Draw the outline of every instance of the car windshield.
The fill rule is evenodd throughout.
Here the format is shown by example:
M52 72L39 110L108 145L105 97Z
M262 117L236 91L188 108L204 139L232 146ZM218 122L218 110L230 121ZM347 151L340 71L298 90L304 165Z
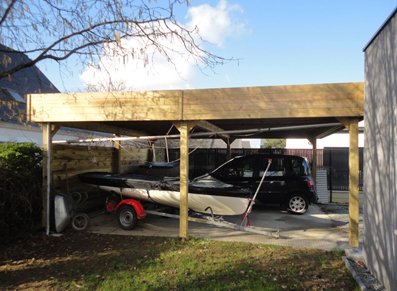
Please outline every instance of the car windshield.
M223 179L228 178L252 178L254 174L254 159L236 159L226 163L219 167L211 173L213 176L223 178Z

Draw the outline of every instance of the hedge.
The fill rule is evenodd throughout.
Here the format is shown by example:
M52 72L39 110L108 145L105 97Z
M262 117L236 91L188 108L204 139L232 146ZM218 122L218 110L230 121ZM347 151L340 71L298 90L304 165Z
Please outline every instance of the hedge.
M41 212L42 208L41 197L42 166L43 154L42 149L31 143L2 143L0 146L0 234L1 232L0 244L4 244L24 235L34 232L37 228L41 220Z

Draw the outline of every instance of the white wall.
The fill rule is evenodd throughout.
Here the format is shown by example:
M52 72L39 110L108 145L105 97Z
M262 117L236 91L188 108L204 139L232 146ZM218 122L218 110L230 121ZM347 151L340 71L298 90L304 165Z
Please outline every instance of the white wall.
M41 147L42 145L42 129L38 127L31 127L10 123L0 122L0 142L32 142ZM53 140L67 140L79 138L76 134L60 131L54 136Z
M331 135L322 139L317 139L317 149L323 149L326 147L349 147L349 133L337 133L332 135ZM312 149L311 143L306 139L286 139L286 149ZM364 147L365 140L364 138L364 134L359 134L359 147ZM364 127L364 121L359 123L359 127Z
M364 114L365 122L364 177L364 246L363 251L366 265L384 285L387 290L397 290L397 233L394 233L397 229L397 60L397 18L395 14L390 22L384 27L382 31L365 51L365 99Z

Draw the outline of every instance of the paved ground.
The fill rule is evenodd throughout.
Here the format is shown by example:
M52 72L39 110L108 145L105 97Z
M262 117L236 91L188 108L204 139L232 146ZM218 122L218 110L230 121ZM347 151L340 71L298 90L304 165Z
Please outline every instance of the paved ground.
M280 238L276 238L260 234L236 230L232 229L194 222L189 222L189 227L188 232L190 236L195 237L227 241L235 241L270 244L304 248L317 248L326 250L339 249L345 249L349 248L348 237L348 205L333 204L318 206L312 204L307 213L303 215L295 215L285 211L283 207L271 206L255 205L252 213L249 215L251 224L255 229L267 232L278 233ZM167 218L148 214L144 220L141 220L136 229L132 231L123 231L118 225L115 214L108 215L102 214L92 218L89 231L95 233L101 233L123 235L151 236L175 237L179 236L179 219ZM242 221L240 216L230 216L223 219L229 222L237 224ZM321 209L328 209L328 215ZM362 222L362 213L359 220Z

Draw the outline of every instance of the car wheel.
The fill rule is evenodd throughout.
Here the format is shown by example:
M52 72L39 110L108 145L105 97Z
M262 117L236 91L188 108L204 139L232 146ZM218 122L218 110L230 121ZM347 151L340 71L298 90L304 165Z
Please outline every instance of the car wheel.
M133 206L129 205L124 205L122 206L121 206L118 212L118 221L121 228L125 230L131 230L135 228L138 222L137 215L135 210Z
M306 197L300 194L292 194L287 200L287 210L295 214L304 214L307 210L309 206L309 203Z

